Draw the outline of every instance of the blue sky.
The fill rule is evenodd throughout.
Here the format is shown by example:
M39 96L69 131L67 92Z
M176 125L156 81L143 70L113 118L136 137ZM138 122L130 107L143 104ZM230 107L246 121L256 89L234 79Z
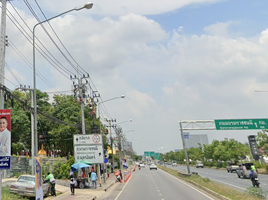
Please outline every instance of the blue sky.
M255 90L268 91L267 79L268 75L267 60L268 32L267 16L268 12L267 1L217 0L168 0L164 1L150 0L146 1L138 0L134 1L116 0L97 0L91 10L82 10L78 12L73 12L55 19L50 22L59 37L69 51L76 60L90 75L96 88L104 100L125 94L126 98L105 103L109 115L101 109L101 118L116 118L118 123L132 118L132 123L123 123L122 127L128 140L133 141L136 152L141 155L144 151L158 151L162 148L166 151L183 148L178 124L179 120L267 118L267 93L256 93ZM37 82L37 88L49 92L56 90L61 91L71 90L72 82L60 73L37 53L36 58L37 70L41 72L53 86L52 88L46 84L38 77ZM32 85L32 71L13 50L12 46L7 48L6 61L24 85ZM84 0L48 0L37 1L48 18L85 3ZM32 59L32 46L8 19L7 24L7 33L11 42L18 48L31 63ZM53 55L74 74L77 73L62 56L40 27L36 30L36 35ZM222 140L227 136L246 143L248 134L257 134L256 130L249 132L241 132L211 131L207 132L210 143L213 139ZM22 17L31 28L37 23L22 0L11 2L18 10ZM6 71L7 86L11 89L19 84L10 72ZM44 24L60 47L59 42L48 26ZM190 134L204 134L204 132L194 131ZM35 1L31 0L31 4L36 8ZM15 15L13 8L9 6L10 11ZM44 19L38 11L39 18Z
M237 22L232 28L235 32L237 31L243 34L239 36L254 36L264 29L265 29L267 24L263 19L267 18L268 14L267 5L267 1L263 0L259 1L239 0L232 1L224 1L216 3L210 4L211 3L197 4L189 5L182 8L179 8L174 11L169 12L157 15L149 16L147 17L154 20L161 24L161 26L168 32L172 32L175 28L175 30L182 26L184 27L184 33L189 35L194 34L200 35L204 33L204 27L208 26L217 22L223 22L232 21Z

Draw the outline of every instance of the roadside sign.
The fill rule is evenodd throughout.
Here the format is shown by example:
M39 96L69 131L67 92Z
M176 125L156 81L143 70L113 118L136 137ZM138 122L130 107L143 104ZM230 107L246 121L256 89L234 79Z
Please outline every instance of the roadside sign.
M149 152L144 152L144 156L146 157L149 156Z
M101 134L88 135L84 135L78 134L79 135L74 135L74 145L91 145L102 144L102 139Z
M260 129L268 129L268 119L221 119L219 120L214 120L216 130L243 130Z
M75 146L74 151L75 149L75 162L82 161L87 161L93 164L100 164L104 162L103 149L102 145L94 145L96 146L90 145L92 146L84 145L85 146L79 145L81 146Z

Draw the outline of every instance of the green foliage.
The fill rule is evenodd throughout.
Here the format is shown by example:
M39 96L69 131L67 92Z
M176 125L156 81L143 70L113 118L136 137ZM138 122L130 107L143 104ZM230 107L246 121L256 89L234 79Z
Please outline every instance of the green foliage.
M10 193L10 188L8 187L3 187L2 190L2 199L5 200L29 200L29 198L23 197L19 195L13 194Z
M226 139L222 141L215 140L209 145L203 145L203 148L200 143L198 148L193 148L187 149L188 159L194 161L198 160L203 161L205 166L209 166L212 167L212 166L220 168L221 167L226 167L227 165L227 161L232 162L236 162L240 160L242 156L243 157L250 154L250 149L248 145L247 144L243 144L233 139L227 140L229 139ZM161 154L161 161L169 161L174 160L178 162L179 163L184 163L185 155L184 150L177 152L170 151L172 152L167 152L165 155ZM208 162L209 160L213 160L215 162ZM192 163L190 164L194 164L196 163Z
M21 174L19 171L14 171L13 174L13 176L18 178Z
M63 163L59 161L56 161L53 165L53 169L52 174L54 175L55 179L67 179L69 177L69 173L71 169L71 165L73 165L75 160L73 156L69 156L69 159L65 162L67 163Z
M52 174L53 174L55 179L61 179L62 177L60 173L61 169L61 167L62 163L60 161L56 161L53 165L53 169Z
M255 197L262 199L266 199L267 197L267 192L263 191L261 188L253 187L249 187L251 188L247 188L246 191L247 193Z
M268 165L265 165L265 169L268 174Z
M14 155L19 154L20 151L24 149L24 146L22 142L15 142L17 143L12 143L12 150L13 154L16 154Z

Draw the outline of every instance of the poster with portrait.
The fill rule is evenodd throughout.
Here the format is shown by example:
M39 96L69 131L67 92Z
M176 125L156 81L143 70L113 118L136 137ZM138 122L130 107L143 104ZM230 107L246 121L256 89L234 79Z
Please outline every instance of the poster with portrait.
M41 157L35 157L35 178L36 184L35 182L36 188L36 200L43 200L43 190L42 173L42 166Z
M5 169L10 169L11 150L11 110L9 109L0 109L0 170Z

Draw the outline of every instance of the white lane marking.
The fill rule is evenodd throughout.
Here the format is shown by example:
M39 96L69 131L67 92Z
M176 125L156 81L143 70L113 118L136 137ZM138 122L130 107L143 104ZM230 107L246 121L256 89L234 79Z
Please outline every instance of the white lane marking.
M235 187L242 190L247 190L245 188L241 188L241 187L230 184L225 182L221 181L215 179L209 178L211 180L225 184L230 186Z
M195 190L201 194L212 200L214 200L214 199L202 192L198 190L192 186L185 182L180 180L180 179L177 178L172 175L171 175L168 173L160 169L160 170L164 172L173 178L177 180L191 188Z
M115 200L119 199L118 198L121 194L131 179L133 175L133 173L127 182L119 193L116 197Z

